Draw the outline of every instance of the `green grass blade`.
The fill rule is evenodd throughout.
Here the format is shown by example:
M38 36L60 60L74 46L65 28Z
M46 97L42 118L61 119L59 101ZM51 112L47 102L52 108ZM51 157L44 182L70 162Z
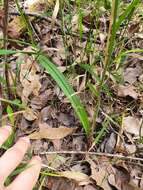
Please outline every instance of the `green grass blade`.
M6 83L5 79L1 76L0 77L0 83L5 84L6 84Z
M29 54L29 55L33 54L37 54L37 52L31 51L32 52L28 51L30 52L22 51L16 50L18 51L12 50L0 49L0 53L1 57L3 55L12 55L18 53Z
M8 103L12 105L14 105L20 108L23 108L24 110L25 106L25 105L20 102L21 101L17 99L13 100L10 100L2 98L0 98L0 101Z
M8 55L17 53L17 51L11 50L0 49L0 55Z
M127 7L125 11L120 15L118 21L116 23L116 31L117 31L122 23L122 22L126 21L127 17L129 17L132 12L132 15L136 7L140 2L140 0L133 0Z
M72 105L74 109L82 124L87 135L90 135L91 131L90 125L87 114L83 106L80 102L79 98L75 95L75 93L73 89L69 84L64 76L57 68L48 58L43 55L39 55L38 60L41 66L43 66L48 72L57 83L64 93L68 98Z

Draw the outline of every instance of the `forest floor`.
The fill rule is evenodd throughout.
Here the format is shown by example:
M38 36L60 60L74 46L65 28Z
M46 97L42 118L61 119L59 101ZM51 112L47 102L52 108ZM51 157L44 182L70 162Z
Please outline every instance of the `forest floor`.
M6 49L16 51L16 53L11 53L1 57L0 80L2 88L0 93L1 107L1 119L2 125L10 123L13 127L14 131L13 135L4 148L8 148L21 136L28 135L31 140L31 147L24 160L30 159L31 155L40 155L43 161L41 174L35 190L97 190L101 189L106 190L143 190L143 131L142 127L143 123L143 3L140 2L134 9L130 18L122 22L116 34L115 39L110 67L106 68L105 62L107 57L106 51L108 42L111 19L111 10L113 6L111 1L72 1L68 0L62 1L56 0L56 2L40 0L32 1L28 0L24 2L9 2L7 33L4 32L4 26L2 21L6 16L1 4L0 17L0 35L2 39L0 43L1 49ZM76 96L78 96L87 113L91 131L88 133L89 126L84 127L78 116L75 112L75 108L66 94L59 84L60 76L56 81L52 70L48 70L42 67L38 62L39 52L43 52L56 67L69 85L73 88ZM133 2L121 1L118 9L118 14L122 15L128 6ZM5 75L3 66L7 64L8 77L2 77ZM4 37L7 37L6 44L2 43ZM36 56L32 53L36 51Z

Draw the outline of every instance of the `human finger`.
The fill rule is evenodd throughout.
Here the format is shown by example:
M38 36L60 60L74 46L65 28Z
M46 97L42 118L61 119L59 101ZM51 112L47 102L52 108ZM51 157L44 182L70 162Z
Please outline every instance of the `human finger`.
M32 190L32 189L36 183L38 179L41 167L41 161L40 157L37 156L33 158L30 162L27 167L27 169L25 169L22 173L18 175L16 179L5 189L8 190Z
M16 144L11 148L5 152L3 156L0 159L0 179L1 183L4 183L5 179L6 179L8 175L9 176L14 169L19 165L23 158L25 153L26 153L27 150L30 143L29 139L26 137L22 137L24 138L20 138Z
M0 130L0 146L2 146L2 145L7 139L10 135L12 131L12 128L11 127L7 125L8 126L1 127Z

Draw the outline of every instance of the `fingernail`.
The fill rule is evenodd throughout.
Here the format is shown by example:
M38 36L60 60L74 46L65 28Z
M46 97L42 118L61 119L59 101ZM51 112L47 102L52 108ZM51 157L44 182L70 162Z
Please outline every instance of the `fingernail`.
M30 144L30 139L27 137L21 137L20 139L25 141L26 143Z
M4 125L4 129L8 130L11 134L12 131L12 127L8 125L6 125L5 127Z

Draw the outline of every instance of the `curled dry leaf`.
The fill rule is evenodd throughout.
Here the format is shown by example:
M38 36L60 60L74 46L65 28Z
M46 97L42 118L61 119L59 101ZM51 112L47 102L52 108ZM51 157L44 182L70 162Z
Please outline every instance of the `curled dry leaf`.
M135 87L131 85L126 86L120 85L118 87L118 96L123 97L129 96L133 98L133 99L137 99L139 94L135 91Z
M69 179L75 180L77 182L83 184L81 185L86 184L87 184L91 183L88 175L85 174L80 172L68 171L63 171L65 172L61 172L59 173L61 177L65 177Z
M65 127L53 128L49 127L47 124L43 123L44 124L40 124L39 127L40 127L40 131L39 132L35 132L29 135L29 138L32 139L42 139L44 138L53 140L54 139L61 139L71 134L75 131L75 128L69 128Z
M136 117L128 116L129 117L124 117L123 122L123 127L126 132L132 134L136 136L139 136L141 126L141 122L143 121L141 121L137 118ZM143 129L141 129L141 135L143 135Z

